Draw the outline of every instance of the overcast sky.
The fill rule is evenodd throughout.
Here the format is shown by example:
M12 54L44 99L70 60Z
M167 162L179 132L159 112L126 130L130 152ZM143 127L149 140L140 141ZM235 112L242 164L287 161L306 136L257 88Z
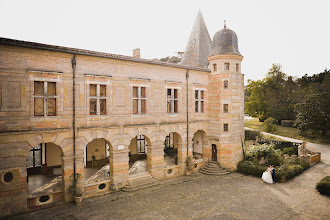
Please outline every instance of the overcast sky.
M34 1L0 0L0 37L85 49L131 56L133 48L141 48L141 57L149 59L175 55L175 51L184 51L186 44L199 9L202 13L212 39L215 33L223 27L223 21L227 20L227 28L234 30L238 37L239 49L244 58L242 65L242 71L245 75L245 79L262 79L271 67L272 63L280 63L283 67L284 72L288 75L300 77L306 73L310 75L321 72L326 68L330 69L330 1L324 0L279 0L275 1L253 0L165 0L159 1L155 0L77 1L48 1L44 0Z

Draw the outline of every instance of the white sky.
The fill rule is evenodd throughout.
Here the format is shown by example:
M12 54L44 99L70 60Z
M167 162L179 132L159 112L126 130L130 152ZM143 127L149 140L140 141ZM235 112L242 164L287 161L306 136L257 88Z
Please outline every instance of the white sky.
M280 63L287 75L300 77L306 73L310 75L321 72L326 68L330 69L330 1L322 0L279 0L275 1L255 0L166 0L158 1L154 0L72 1L48 1L44 0L34 1L0 0L0 37L85 49L131 56L133 48L141 48L141 57L149 59L175 55L175 51L184 51L187 42L199 8L202 12L211 37L219 30L223 28L223 21L227 20L227 27L235 31L238 36L239 49L244 58L242 65L242 71L245 75L245 79L262 79L271 67L272 63Z

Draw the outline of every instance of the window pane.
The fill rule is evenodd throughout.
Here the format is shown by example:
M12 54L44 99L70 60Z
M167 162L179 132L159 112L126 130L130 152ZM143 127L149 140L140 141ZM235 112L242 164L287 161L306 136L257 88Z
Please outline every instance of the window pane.
M105 115L106 113L106 99L101 99L99 100L100 102L100 113L101 115Z
M138 87L133 87L133 97L136 97L134 98L138 97Z
M204 110L204 101L201 101L201 111L203 114Z
M56 83L54 82L48 82L47 85L47 94L48 96L52 96L56 95Z
M203 90L199 91L201 92L201 99L204 99L204 91Z
M135 99L133 101L133 114L138 114L138 101L139 100Z
M97 94L97 90L96 92L97 88L97 85L91 84L90 87L90 96L96 96Z
M100 96L106 96L106 85L100 85Z
M48 98L48 104L47 102L48 106L48 116L55 116L56 114L56 99L54 98Z
M90 114L92 115L96 115L97 113L97 100L95 99L91 99L90 102Z
M141 100L141 113L146 113L146 100Z
M198 99L198 90L195 90L195 99Z
M40 82L36 81L34 83L34 94L40 96L44 96L44 82Z
M32 167L33 167L33 151L30 151L26 160L27 166L27 168Z
M141 87L141 97L144 98L146 97L146 88L145 87Z
M172 102L171 101L167 101L167 113L171 113L172 111Z
M178 102L176 99L174 102L174 113L177 113L178 111Z
M195 112L198 112L198 101L195 101Z
M167 99L171 99L171 89L167 89Z
M44 114L44 98L34 98L34 115L37 116L43 116Z
M178 92L177 91L179 90L175 89L174 90L174 98L177 99L178 97Z
M36 150L38 151L34 151L35 167L41 166L42 165L41 158L41 150Z

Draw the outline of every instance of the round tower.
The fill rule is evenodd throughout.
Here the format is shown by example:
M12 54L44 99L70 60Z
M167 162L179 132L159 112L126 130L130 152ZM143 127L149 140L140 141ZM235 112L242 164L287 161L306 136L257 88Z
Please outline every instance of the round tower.
M238 47L238 41L236 33L228 28L224 24L224 28L216 33L213 38L212 50L211 54L208 58L210 71L209 78L209 117L210 121L209 132L210 138L212 142L212 157L214 161L216 153L216 159L223 167L236 170L238 162L242 160L243 154L242 146L244 142L244 78L241 72L241 64L243 57L240 53Z

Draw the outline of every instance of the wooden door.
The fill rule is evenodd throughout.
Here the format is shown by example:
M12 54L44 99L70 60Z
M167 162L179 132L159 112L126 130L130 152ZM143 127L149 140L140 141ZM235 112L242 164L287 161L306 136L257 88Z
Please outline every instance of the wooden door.
M217 146L214 144L212 144L212 161L218 162L217 161Z

